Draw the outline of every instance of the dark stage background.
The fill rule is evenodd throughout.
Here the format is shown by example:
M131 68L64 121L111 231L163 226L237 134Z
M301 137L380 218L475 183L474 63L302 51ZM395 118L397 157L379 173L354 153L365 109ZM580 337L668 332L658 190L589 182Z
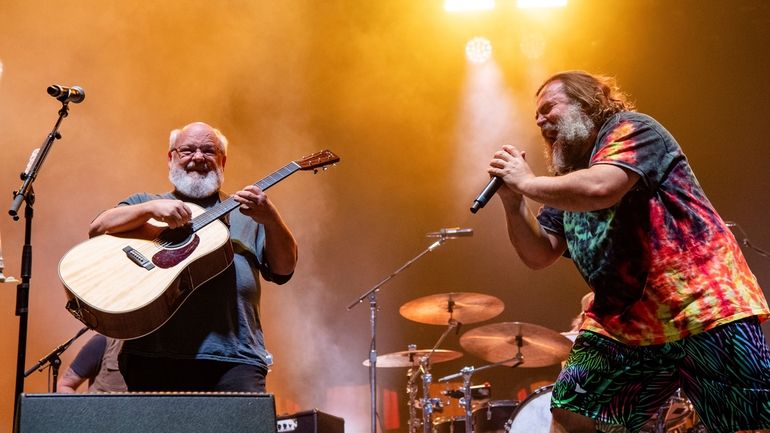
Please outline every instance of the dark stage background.
M769 250L770 160L765 142L770 100L770 3L763 1L571 0L566 8L547 12L522 11L502 0L495 11L463 15L447 14L438 0L340 1L188 1L138 2L4 0L0 2L0 185L6 210L32 148L38 147L54 124L59 104L44 91L50 84L81 85L88 94L83 104L74 105L35 185L34 256L29 319L28 366L73 335L82 326L64 310L65 296L57 275L57 262L69 248L86 239L87 224L98 213L134 191L165 192L167 131L198 119L220 127L231 141L224 188L232 192L301 156L327 147L342 156L342 164L320 175L297 174L268 191L301 243L300 260L294 280L282 287L264 283L262 305L268 345L276 360L268 383L282 413L315 407L345 418L348 432L369 431L368 371L361 363L369 355L369 305L345 311L352 300L431 244L425 233L452 226L474 228L474 237L449 241L389 282L379 294L377 347L380 354L432 346L445 328L410 321L398 315L400 305L426 295L451 292L476 292L494 295L505 303L503 314L482 323L463 325L460 334L479 325L518 320L565 332L587 289L570 262L564 260L541 272L524 268L508 243L501 206L497 198L475 216L467 208L487 179L485 168L495 149L507 142L526 148L536 172L545 173L538 133L533 120L535 89L547 75L568 68L614 75L635 100L639 110L657 118L679 139L711 200L725 219L738 222L755 245ZM18 330L14 284L3 284L0 293L0 429L10 428ZM514 399L554 379L558 367L509 369L503 367L480 372L473 382L491 382L495 399ZM389 431L406 431L405 368L378 369L383 420ZM24 226L3 213L0 223L6 275L18 277ZM472 35L486 35L494 45L494 61L480 67L467 64L462 46ZM459 360L433 365L435 378L486 362L466 353ZM770 288L770 260L745 248L748 261L766 291ZM26 380L26 392L46 392L46 373L35 373ZM62 358L66 367L87 337L82 337ZM441 348L463 351L454 333Z

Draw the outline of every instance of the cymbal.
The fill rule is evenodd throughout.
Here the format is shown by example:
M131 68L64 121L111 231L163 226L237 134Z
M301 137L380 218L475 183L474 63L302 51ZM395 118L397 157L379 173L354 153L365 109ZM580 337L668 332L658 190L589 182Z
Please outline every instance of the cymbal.
M471 330L461 336L460 345L469 352L491 363L498 363L515 357L520 352L523 357L523 362L519 367L541 367L556 364L565 360L572 346L572 342L565 336L557 332L538 325L519 322L504 322L482 326ZM504 364L510 366L514 365L515 360ZM517 340L521 341L520 346Z
M422 357L430 353L431 349L425 350L404 351L381 355L377 357L376 367L409 367L418 366ZM456 359L462 356L462 353L456 351L436 349L430 357L430 363L433 364ZM363 365L368 367L370 363L368 359L363 361Z
M431 295L410 301L401 306L399 312L403 317L420 323L440 325L447 325L451 319L463 324L467 324L479 322L492 318L500 314L504 308L503 302L494 296L469 292L462 292L458 293L451 293Z

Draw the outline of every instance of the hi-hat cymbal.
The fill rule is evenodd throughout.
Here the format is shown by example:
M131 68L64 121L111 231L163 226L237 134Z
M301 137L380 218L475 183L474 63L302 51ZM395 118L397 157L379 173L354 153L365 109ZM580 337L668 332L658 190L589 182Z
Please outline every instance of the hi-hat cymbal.
M404 351L381 355L377 357L376 367L409 367L418 366L422 357L432 352L430 348L427 350L422 350ZM430 363L434 364L456 359L462 356L462 353L455 351L438 349L433 352L430 357ZM363 365L368 367L370 363L368 359L363 361Z
M491 363L496 363L512 359L520 352L523 360L521 367L541 367L556 364L565 360L572 346L572 342L565 336L557 332L538 325L519 322L505 322L483 326L470 330L461 336L460 343L465 350ZM515 361L511 361L503 365L513 365Z
M420 323L440 325L446 325L452 319L460 323L465 324L480 322L494 317L500 314L504 308L503 302L494 296L469 292L439 294L427 296L410 301L401 306L399 312L403 317Z

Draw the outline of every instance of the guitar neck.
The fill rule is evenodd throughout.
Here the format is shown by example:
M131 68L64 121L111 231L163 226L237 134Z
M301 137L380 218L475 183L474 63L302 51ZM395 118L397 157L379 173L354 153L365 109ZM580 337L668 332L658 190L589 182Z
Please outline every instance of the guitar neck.
M225 200L217 204L202 214L192 220L192 231L195 232L230 212L241 205L232 197L230 197ZM290 163L255 183L254 185L258 187L262 190L266 190L300 169L300 165L295 162Z

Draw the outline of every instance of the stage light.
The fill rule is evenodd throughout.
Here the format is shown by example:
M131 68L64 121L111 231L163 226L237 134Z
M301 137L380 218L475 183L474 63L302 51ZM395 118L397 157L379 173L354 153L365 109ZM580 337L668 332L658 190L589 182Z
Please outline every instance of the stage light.
M567 4L567 0L517 0L517 7L522 8L544 8L565 7Z
M460 12L473 11L490 10L495 7L495 0L444 0L444 9L448 12Z
M475 37L468 41L465 47L466 58L471 62L478 64L483 63L490 59L492 54L492 44L488 39L481 37Z

